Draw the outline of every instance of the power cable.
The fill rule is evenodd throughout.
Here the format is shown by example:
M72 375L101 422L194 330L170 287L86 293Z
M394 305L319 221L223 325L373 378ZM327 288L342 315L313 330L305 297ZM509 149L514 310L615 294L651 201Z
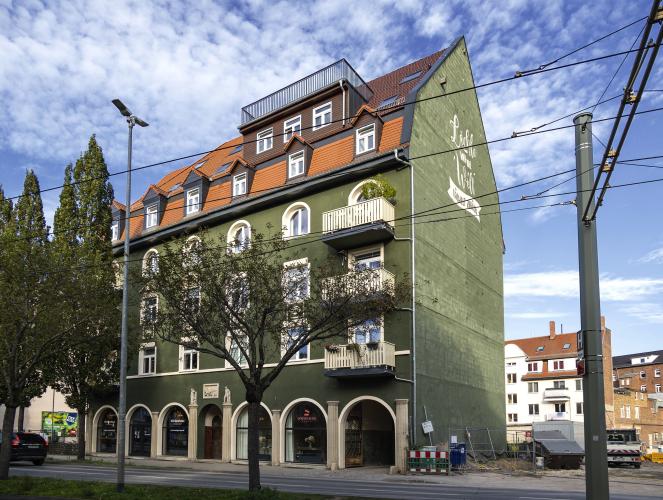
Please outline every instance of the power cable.
M381 108L380 113L390 110L412 105L423 102L453 95L511 81L522 77L513 76L476 85L434 96L431 96ZM257 142L258 138L237 144L222 146L213 149L195 153L132 168L132 173L150 168L199 157L223 150L234 148ZM539 71L521 76L529 76L541 73L558 70L599 61L637 51L638 50L629 50L625 51L612 53L551 68L545 68ZM70 184L75 186L81 182L90 182L101 179L106 179L106 177L99 177L83 180L85 181L75 181ZM47 192L63 188L63 184L46 188L40 190L40 192ZM127 169L108 173L108 177L112 177L118 175L126 173ZM24 196L22 194L5 198L9 200L13 200ZM329 124L348 120L346 119L331 120ZM284 133L273 134L273 138L285 135ZM300 131L313 128L313 126L301 128Z

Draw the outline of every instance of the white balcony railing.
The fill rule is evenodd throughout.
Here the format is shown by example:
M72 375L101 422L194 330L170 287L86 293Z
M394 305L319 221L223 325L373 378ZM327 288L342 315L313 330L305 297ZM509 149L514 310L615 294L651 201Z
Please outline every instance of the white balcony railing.
M349 294L354 282L363 281L360 293L376 293L388 290L390 293L394 290L395 280L394 274L382 268L357 271L352 271L346 274L325 278L322 284L322 297L325 299L329 297L329 292L333 296L338 292L345 289Z
M570 416L568 412L554 412L546 415L546 420L550 421L553 420L570 420Z
M395 215L394 207L386 198L379 197L355 204L322 213L323 221L323 233L328 233L380 221L387 222L392 228Z
M325 369L330 370L345 368L365 368L381 366L395 367L395 348L394 344L385 341L381 341L374 344L353 344L332 346L325 349Z
M570 399L570 394L568 388L553 388L549 389L544 389L544 400L566 400Z

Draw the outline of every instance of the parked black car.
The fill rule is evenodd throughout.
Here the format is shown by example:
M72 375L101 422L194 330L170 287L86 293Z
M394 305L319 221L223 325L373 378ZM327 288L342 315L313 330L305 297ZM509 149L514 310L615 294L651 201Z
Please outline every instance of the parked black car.
M11 450L10 461L30 461L35 465L42 465L47 455L48 445L45 439L38 434L22 432L11 433ZM2 443L2 434L0 430L0 443Z

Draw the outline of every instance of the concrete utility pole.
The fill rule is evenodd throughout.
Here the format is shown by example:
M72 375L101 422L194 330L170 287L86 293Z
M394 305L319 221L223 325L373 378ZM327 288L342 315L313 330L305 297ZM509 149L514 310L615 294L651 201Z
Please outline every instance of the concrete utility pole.
M112 101L126 119L128 126L128 161L126 187L124 236L124 256L121 337L120 359L118 424L117 433L117 443L116 447L118 461L116 486L118 492L123 492L125 479L126 401L127 346L128 326L129 260L130 253L131 183L132 153L132 139L133 127L137 124L142 127L149 126L146 122L132 114L128 109L118 98Z
M591 190L594 180L592 145L592 113L582 113L574 117L575 131L576 170L579 266L582 352L579 357L584 359L585 369L583 383L585 454L586 498L590 500L606 500L609 496L605 410L599 279L596 222L582 220L585 207L594 205Z

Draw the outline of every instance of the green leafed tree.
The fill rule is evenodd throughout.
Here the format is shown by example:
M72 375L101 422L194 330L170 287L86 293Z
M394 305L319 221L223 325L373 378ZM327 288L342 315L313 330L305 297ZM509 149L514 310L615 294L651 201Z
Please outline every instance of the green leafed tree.
M53 255L44 216L38 180L33 171L27 171L25 179L23 193L13 206L4 196L0 196L0 400L6 405L2 426L2 435L7 438L11 434L17 407L27 405L32 398L42 394L47 384L52 380L54 359L75 325L63 321L62 304L66 302L68 290L64 274L55 270L52 259ZM2 439L0 447L0 479L8 478L11 439Z
M85 459L86 419L92 398L99 396L110 390L117 381L119 337L119 295L112 285L115 281L112 265L111 238L110 229L112 217L110 205L114 196L102 150L92 135L87 150L78 160L73 168L69 165L65 170L65 176L59 204L54 217L53 245L59 261L68 273L70 295L62 310L66 320L77 325L75 331L76 341L62 346L60 355L55 365L55 387L64 394L67 404L78 411L78 460Z
M249 489L260 489L258 425L260 406L266 392L290 360L311 348L311 343L319 348L328 343L347 343L349 330L367 328L367 322L378 322L406 298L407 290L404 277L401 281L380 268L349 272L337 261L312 265L307 261L300 245L291 245L279 235L269 238L259 235L227 245L224 239L208 238L204 235L166 244L159 254L159 258L133 274L140 286L144 301L142 321L146 336L151 336L214 356L235 370L244 386L248 410L248 441ZM154 308L155 303L159 304L158 313ZM159 297L158 303L149 299Z

